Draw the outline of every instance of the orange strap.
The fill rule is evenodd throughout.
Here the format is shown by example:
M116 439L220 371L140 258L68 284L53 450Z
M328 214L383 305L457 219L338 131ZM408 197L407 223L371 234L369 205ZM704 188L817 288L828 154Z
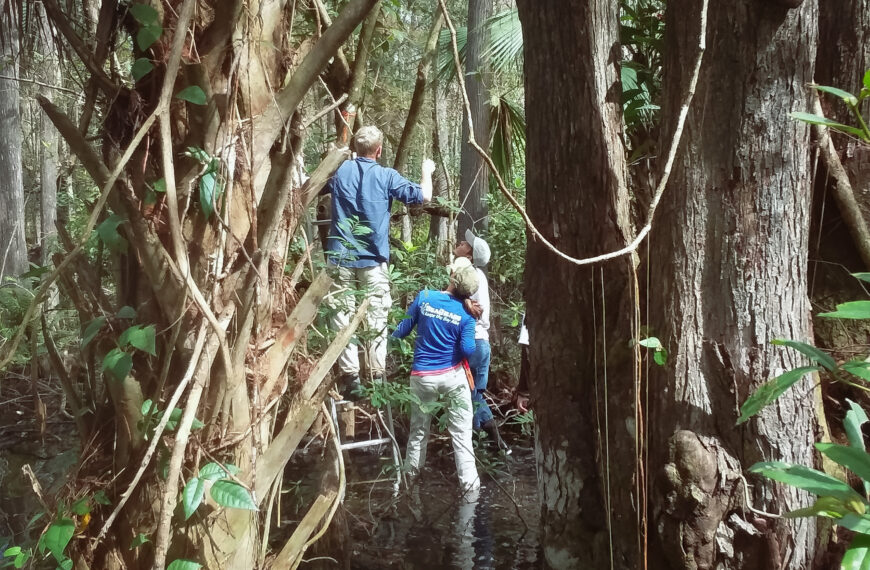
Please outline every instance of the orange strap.
M472 392L475 390L475 386L473 376L471 372L469 364L467 360L463 360L462 363L467 379L470 388Z

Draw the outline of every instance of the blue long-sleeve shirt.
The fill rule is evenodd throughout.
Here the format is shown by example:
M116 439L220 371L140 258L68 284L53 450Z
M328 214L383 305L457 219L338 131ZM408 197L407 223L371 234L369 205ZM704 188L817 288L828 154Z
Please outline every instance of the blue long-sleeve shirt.
M324 188L323 193L332 192L331 225L327 248L330 262L345 267L370 267L389 261L389 232L390 212L393 198L410 205L424 202L421 186L407 180L394 169L382 167L372 158L360 157L343 163Z
M440 291L433 291L426 289L419 293L407 311L409 316L400 323L392 336L398 338L405 338L416 326L417 333L412 370L412 374L430 374L455 367L475 352L475 320L464 308L462 302L451 295Z

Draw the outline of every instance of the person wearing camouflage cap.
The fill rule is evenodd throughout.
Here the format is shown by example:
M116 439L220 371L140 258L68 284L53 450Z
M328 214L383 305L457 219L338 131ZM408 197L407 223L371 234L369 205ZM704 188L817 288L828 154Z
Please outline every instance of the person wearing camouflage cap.
M411 391L420 400L420 405L412 406L405 464L410 476L414 478L425 463L428 435L432 415L428 406L442 396L450 403L446 412L449 432L453 443L456 466L461 492L474 493L480 486L472 444L472 415L471 395L463 363L473 352L475 347L474 338L475 318L470 311L478 313L469 298L479 287L476 271L469 264L450 266L449 286L443 291L422 290L407 310L408 317L399 324L392 336L396 338L405 338L415 327L417 332L411 376Z

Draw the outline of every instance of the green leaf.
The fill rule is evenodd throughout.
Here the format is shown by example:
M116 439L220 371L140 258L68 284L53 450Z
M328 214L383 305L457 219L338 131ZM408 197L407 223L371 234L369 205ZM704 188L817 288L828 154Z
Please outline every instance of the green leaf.
M188 147L184 154L194 159L203 164L207 164L212 161L212 157L204 150L200 148L196 147Z
M124 218L116 214L112 214L97 227L96 230L100 238L111 251L115 252L126 253L128 245L127 239L120 235L117 229L119 225L125 222Z
M201 207L205 215L208 220L213 212L220 195L221 186L217 181L217 173L211 170L204 173L199 182L200 198Z
M649 337L644 339L639 340L638 343L642 346L653 349L658 349L663 348L660 340L656 337Z
M104 490L98 490L93 496L94 502L101 505L112 505L111 500L107 496Z
M130 549L131 550L135 549L144 544L151 541L146 534L140 532L134 538L131 542Z
M160 193L166 193L166 183L164 177L156 181L152 184L152 188L155 192Z
M843 364L841 368L851 374L866 381L870 382L870 363L860 360L852 360Z
M16 556L22 552L22 550L20 546L14 546L7 549L3 552L3 557L11 557Z
M184 514L184 520L188 520L193 514L201 503L203 499L205 491L205 480L197 477L193 477L186 483L182 493L182 503Z
M841 562L840 570L870 570L870 537L866 534L856 534L849 546Z
M740 409L741 414L737 421L738 425L743 423L762 409L776 400L790 387L800 380L805 375L820 370L820 368L815 366L803 367L788 371L773 379L760 385L753 394L749 396Z
M854 448L866 451L864 439L861 426L869 421L866 413L863 408L851 400L847 398L846 401L851 409L845 415L844 426L850 445ZM870 493L870 483L865 482L865 488Z
M153 24L155 25L142 26L137 33L136 38L136 42L140 49L140 50L145 51L152 45L162 36L163 32L162 26L158 24Z
M131 371L132 367L132 356L116 347L110 351L105 357L103 361L103 369L111 374L117 381L123 381Z
M857 97L846 91L832 86L812 85L816 90L834 95L841 98L847 105L854 106L858 104Z
M771 344L786 346L793 348L797 350L815 362L829 370L833 370L837 367L835 360L825 352L811 345L797 341L785 339L774 339Z
M819 313L817 316L829 318L854 319L870 319L870 301L853 301L837 305L836 311L825 313Z
M865 73L863 77L863 84L869 91L870 89L870 69L868 69Z
M800 465L790 464L776 461L756 463L748 469L749 472L762 475L770 479L784 483L820 496L831 496L839 499L845 503L851 502L856 500L863 501L862 497L847 484L822 472Z
M159 14L156 9L149 5L138 3L130 4L130 13L139 24L145 26L152 26L160 23L159 18Z
M865 515L860 515L853 513L849 513L837 521L838 525L858 533L866 534L870 534L870 519Z
M123 348L129 345L154 356L156 355L155 336L155 329L154 325L143 326L141 325L134 325L123 331L119 339L119 345Z
M82 332L81 347L83 349L94 339L107 320L105 316L101 316L94 319L87 324Z
M222 468L218 463L210 462L200 468L199 477L205 480L213 481L226 477L227 473L234 475L237 475L241 470L233 464L225 464Z
M73 562L70 558L66 557L62 560L58 561L59 566L60 570L72 570L73 566Z
M826 496L818 498L812 506L805 508L792 511L783 515L787 518L812 517L817 516L838 519L844 516L849 510L842 502L834 497Z
M146 399L143 403L140 409L142 415L145 416L152 412L153 402L151 399Z
M196 562L188 560L182 559L177 559L169 564L166 570L197 570L203 566Z
M653 357L655 363L661 366L665 366L667 359L667 353L666 349L662 348L654 352Z
M816 443L814 447L837 463L849 469L865 481L870 481L870 454L863 450L852 447L829 443Z
M206 95L201 87L195 85L187 87L175 95L176 98L198 105L206 105L207 101Z
M215 482L210 491L211 496L218 504L226 507L257 511L258 508L249 491L235 481L223 479Z
M135 319L137 315L136 309L130 306L125 306L120 309L116 315L117 318L122 319Z
M788 114L793 118L809 124L821 125L856 136L863 139L864 133L860 129L839 123L826 118L826 117L803 112L793 112Z
M83 516L89 514L91 510L88 497L83 498L78 500L73 503L70 508L71 512L79 516Z
M134 80L137 81L149 73L154 69L154 66L148 58L139 58L131 65L131 74Z
M56 561L60 562L66 558L63 552L74 534L75 530L75 524L73 520L66 518L60 518L51 524L40 539L39 544L40 552L44 553L46 549L53 555Z

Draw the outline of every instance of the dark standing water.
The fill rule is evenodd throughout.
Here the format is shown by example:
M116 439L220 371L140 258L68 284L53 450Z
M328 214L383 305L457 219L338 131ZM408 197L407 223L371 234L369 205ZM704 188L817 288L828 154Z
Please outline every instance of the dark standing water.
M366 483L364 478L375 479L383 462L377 455L353 451L346 459L348 485L345 506L353 543L352 569L397 568L418 570L431 569L538 569L538 528L539 507L531 442L527 439L511 441L514 453L506 458L490 453L479 453L479 463L483 484L479 497L474 500L466 500L459 496L452 456L446 438L431 442L427 467L414 489L404 490L395 498L390 482Z

